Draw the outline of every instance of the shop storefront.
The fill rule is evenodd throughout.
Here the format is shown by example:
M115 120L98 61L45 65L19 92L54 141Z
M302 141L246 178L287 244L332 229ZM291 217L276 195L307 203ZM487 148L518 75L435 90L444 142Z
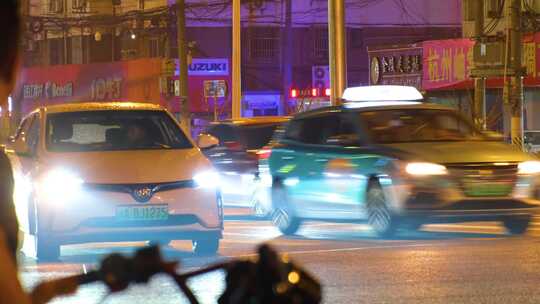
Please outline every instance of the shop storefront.
M423 41L423 72L422 87L428 101L454 107L467 115L471 115L471 110L474 98L474 80L469 76L472 66L474 41L469 39L453 39L449 40ZM524 93L524 130L540 129L540 120L535 121L534 116L540 114L540 79L537 74L538 43L540 39L539 34L524 37L524 52L523 57L528 76L523 77ZM503 132L503 102L502 97L503 77L486 79L486 114L488 129Z
M107 63L76 65L61 65L45 67L22 69L13 97L13 117L20 117L40 106L76 102L96 102L119 101L144 102L159 104L177 114L180 110L180 97L178 77L174 75L174 63L171 70L166 60L157 58ZM221 114L226 117L230 111L230 99L227 91L230 81L228 59L193 59L188 71L190 112L194 114L193 121L200 121L214 111L214 103L218 107ZM209 82L219 81L225 88L225 92L220 92L221 96L206 96L205 85Z

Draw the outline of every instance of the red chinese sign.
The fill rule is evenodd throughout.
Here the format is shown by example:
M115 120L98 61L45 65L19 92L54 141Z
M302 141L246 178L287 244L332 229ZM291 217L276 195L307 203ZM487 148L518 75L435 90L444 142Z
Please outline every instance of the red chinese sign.
M40 106L65 103L99 101L124 101L147 102L161 105L174 112L180 111L180 103L179 98L167 93L167 83L161 80L168 79L175 79L164 74L162 59L153 58L128 61L105 63L70 65L59 65L46 67L22 68L13 97L14 101L20 103L22 113L27 113ZM208 112L208 106L204 99L204 81L208 79L222 81L229 85L230 79L229 75L207 76L194 75L189 77L189 99L191 112ZM229 98L223 98L225 103Z
M423 43L423 82L422 86L424 90L429 90L459 86L468 86L469 73L472 63L474 41L467 39L451 39L449 40L443 40L427 41Z
M161 64L160 59L142 59L138 60L110 63L84 64L78 65L60 65L43 68L39 67L22 69L13 97L15 101L21 103L21 112L26 113L39 106L72 102L109 101L135 101L155 103L167 106L160 93L159 82L161 71Z

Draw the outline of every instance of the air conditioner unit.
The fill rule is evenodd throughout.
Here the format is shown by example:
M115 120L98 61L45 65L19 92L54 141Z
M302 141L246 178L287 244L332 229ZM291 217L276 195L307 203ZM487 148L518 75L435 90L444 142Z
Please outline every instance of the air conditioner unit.
M322 93L325 89L330 88L329 66L312 66L312 88L319 89Z

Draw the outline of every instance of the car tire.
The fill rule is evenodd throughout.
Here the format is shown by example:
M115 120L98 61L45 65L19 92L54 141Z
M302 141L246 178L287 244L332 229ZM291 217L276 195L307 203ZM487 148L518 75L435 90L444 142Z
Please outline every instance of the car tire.
M46 235L39 233L35 233L35 252L37 260L41 262L47 262L58 261L60 254L60 246L57 242Z
M532 219L531 216L521 216L519 217L512 217L506 218L503 220L503 224L509 233L513 235L519 235L524 234L527 230L529 226Z
M299 229L301 225L301 219L296 216L293 207L289 204L287 196L287 190L281 183L277 182L272 186L272 203L274 207L272 213L272 223L285 235L292 235L296 233Z
M210 238L204 238L192 240L192 247L193 251L196 255L203 256L207 256L214 255L218 252L219 248L220 239L217 237L212 237Z
M368 218L368 222L378 237L392 237L397 231L398 226L397 219L392 213L392 212L388 206L384 193L379 183L374 181L369 183L366 195L366 206Z

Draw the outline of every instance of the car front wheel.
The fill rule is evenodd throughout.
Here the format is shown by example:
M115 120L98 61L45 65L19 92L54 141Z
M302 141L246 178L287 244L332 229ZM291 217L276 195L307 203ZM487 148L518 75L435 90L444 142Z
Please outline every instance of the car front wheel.
M397 230L397 220L389 208L383 191L380 185L376 182L371 182L368 188L366 196L366 206L368 217L368 222L376 234L381 237L389 237L395 234Z
M507 230L510 234L517 235L524 234L527 230L531 221L531 216L522 216L520 217L510 217L503 220L503 223Z
M301 219L296 216L294 211L291 205L289 204L285 187L283 185L276 183L272 189L272 200L274 207L272 214L272 221L275 226L285 235L292 235L297 232L301 225Z

